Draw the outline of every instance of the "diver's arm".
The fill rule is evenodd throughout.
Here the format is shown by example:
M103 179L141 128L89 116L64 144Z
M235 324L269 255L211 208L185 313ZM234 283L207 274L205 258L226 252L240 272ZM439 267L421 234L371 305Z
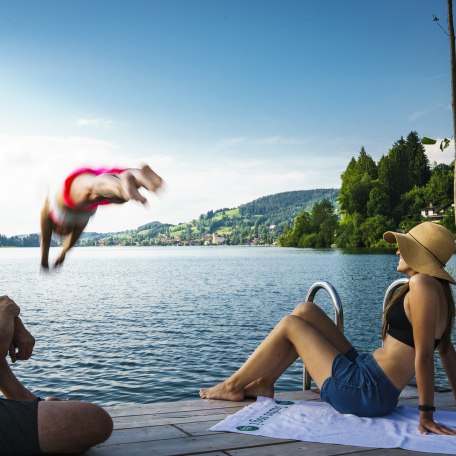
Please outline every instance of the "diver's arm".
M54 263L54 267L58 267L64 262L66 254L76 243L80 237L86 226L88 222L82 225L78 225L74 226L71 232L67 236L63 244L62 252Z

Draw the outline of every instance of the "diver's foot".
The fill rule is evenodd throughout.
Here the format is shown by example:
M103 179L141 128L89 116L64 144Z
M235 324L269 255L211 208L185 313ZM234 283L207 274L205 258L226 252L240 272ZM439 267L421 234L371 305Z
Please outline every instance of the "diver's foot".
M258 396L262 396L272 398L274 397L274 385L265 382L260 379L258 379L248 385L244 388L244 398L257 398Z
M210 388L201 389L199 392L200 397L203 399L214 399L232 401L244 401L244 394L242 390L231 389L227 381L225 381Z
M163 186L164 182L162 178L157 174L147 165L143 165L140 172L140 176L138 176L138 181L143 187L152 192L156 191Z

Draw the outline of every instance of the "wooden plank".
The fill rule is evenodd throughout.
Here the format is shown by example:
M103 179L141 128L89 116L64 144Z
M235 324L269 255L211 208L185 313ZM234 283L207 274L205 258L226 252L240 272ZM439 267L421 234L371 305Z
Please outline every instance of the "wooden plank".
M319 394L313 390L299 390L301 391L284 392L276 393L274 397L276 399L281 399L302 400L317 400L321 399Z
M368 456L432 456L427 453L409 451L398 449L378 449L267 438L268 437L221 432L210 432L209 428L231 414L241 409L253 401L236 402L197 400L190 400L171 403L142 404L110 407L108 411L114 410L115 431L109 440L85 453L84 456L150 456L172 456L195 455L216 456L300 456L307 451L314 456L350 454ZM276 395L277 399L318 400L320 396L312 391L282 392ZM440 409L456 410L453 394L449 392L435 394L435 405ZM416 389L408 387L401 396L400 403L416 407L418 401Z
M368 448L342 445L334 445L309 442L290 442L290 443L239 449L225 451L230 456L303 456L307 454L314 456L325 456L351 454L355 452L360 455L369 456L372 448ZM420 456L425 456L423 452Z
M209 453L206 452L202 453L193 453L193 455L191 456L197 456L201 455L208 456L227 456L227 453L223 452L211 452Z
M195 399L190 400L171 402L166 402L142 404L134 404L110 406L104 407L112 417L139 415L146 413L151 414L167 413L171 411L202 410L212 410L218 408L224 409L240 407L248 405L255 401L251 399L239 402L235 402L218 400L207 400ZM281 392L275 395L276 398L288 398L298 400L319 400L319 394L309 390L305 391Z
M142 442L162 439L166 439L187 437L189 434L171 425L165 426L144 427L138 428L114 430L109 439L101 444L100 446L113 445L124 443Z
M455 400L452 392L448 392L446 393L436 393L434 396L434 403L436 407L451 406L455 404ZM399 403L405 405L414 406L418 406L418 397L414 398L408 398L400 399Z
M232 409L230 408L243 407L255 401L249 400L241 402L236 402L216 400L190 400L188 401L182 401L166 403L158 403L129 405L121 405L106 407L104 408L112 417L140 415L145 414L156 414L182 411L197 410Z
M250 435L230 433L211 433L210 435L202 436L134 443L127 444L98 446L84 453L84 456L151 456L181 456L209 452L213 452L252 447L263 446L267 445L287 442L286 440Z
M177 424L175 424L175 427L192 436L212 434L215 431L209 431L210 428L222 420L212 420L214 421L196 422Z
M448 454L438 453L432 453L420 452L395 448L387 448L383 449L370 449L369 452L357 451L351 454L351 456L449 456Z
M186 416L163 417L139 416L132 417L129 421L125 416L120 424L114 419L114 429L127 429L151 426L160 426L185 423L212 421L221 421L229 415L228 413L220 413L201 415L197 416L190 413Z

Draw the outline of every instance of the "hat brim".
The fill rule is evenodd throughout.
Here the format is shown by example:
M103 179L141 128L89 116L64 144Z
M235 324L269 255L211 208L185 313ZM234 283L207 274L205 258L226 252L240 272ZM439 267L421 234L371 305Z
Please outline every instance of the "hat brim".
M402 257L407 264L415 271L446 280L451 283L456 284L456 280L449 274L445 270L432 253L425 248L411 236L408 233L406 234L389 231L384 233L383 238L387 243L397 243Z

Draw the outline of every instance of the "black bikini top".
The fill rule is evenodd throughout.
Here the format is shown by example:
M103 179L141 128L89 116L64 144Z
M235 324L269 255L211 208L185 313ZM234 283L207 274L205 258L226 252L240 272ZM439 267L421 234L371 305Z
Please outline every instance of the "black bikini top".
M404 305L404 294L393 303L386 314L386 320L388 324L388 328L387 333L394 338L407 345L414 348L413 329L411 324L406 315ZM435 339L434 347L435 349L442 339Z

